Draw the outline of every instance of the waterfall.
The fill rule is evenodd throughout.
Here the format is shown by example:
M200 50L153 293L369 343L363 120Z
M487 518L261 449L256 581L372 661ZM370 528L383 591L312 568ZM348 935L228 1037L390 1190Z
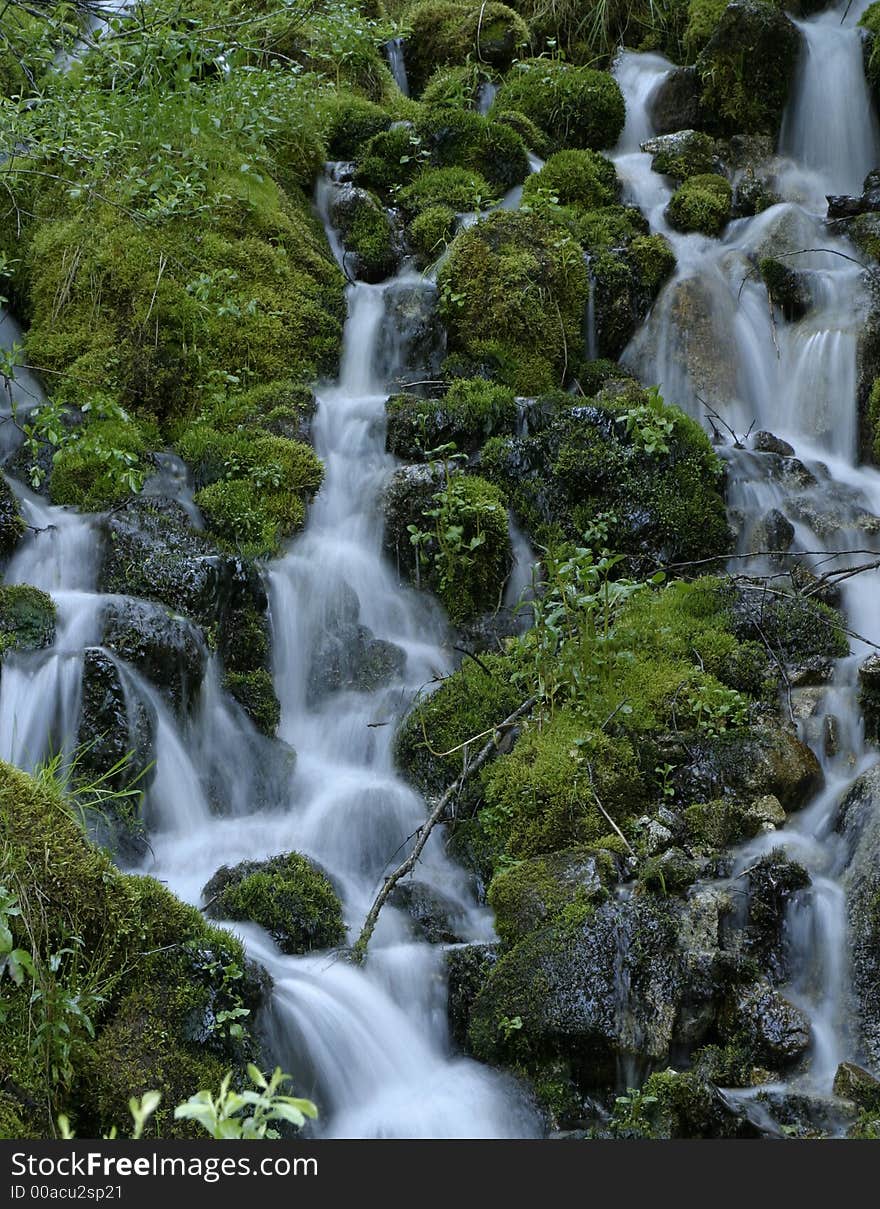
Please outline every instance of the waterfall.
M409 86L406 69L402 36L387 41L383 48L393 77L399 89L404 96L409 96Z
M728 466L728 503L737 515L754 520L777 508L791 520L796 535L791 552L880 548L871 518L880 512L880 473L857 465L857 342L869 303L862 271L849 260L851 245L829 234L823 222L825 192L860 192L864 174L880 160L877 121L863 76L861 38L855 24L865 4L843 5L799 24L805 42L798 77L782 126L782 151L795 162L779 173L777 184L784 200L755 217L731 222L722 240L671 231L663 214L672 191L670 182L653 172L640 146L651 134L648 103L670 65L655 55L622 54L614 69L627 101L627 125L613 156L627 196L673 244L679 266L621 359L646 383L659 383L666 397L706 424L708 404L740 435L752 427L770 430L792 443L811 485L807 504L769 475L761 456L728 444L719 449ZM778 845L806 868L812 884L795 896L786 924L792 978L784 993L807 1013L813 1030L809 1071L795 1079L795 1086L811 1094L828 1095L838 1063L855 1056L848 1013L847 918L842 878L846 857L834 827L840 800L857 775L877 759L860 734L856 666L871 648L855 640L853 655L840 662L816 716L800 725L802 739L814 743L826 784L810 806L780 831L758 836L739 852L733 879ZM811 307L798 322L770 324L767 292L751 270L757 256L799 253L803 248L824 249L792 258L807 287ZM855 630L872 642L880 642L877 572L855 576L843 585L843 608ZM827 716L839 726L838 742L829 750L815 739ZM738 553L749 553L746 523ZM821 566L848 566L844 555Z

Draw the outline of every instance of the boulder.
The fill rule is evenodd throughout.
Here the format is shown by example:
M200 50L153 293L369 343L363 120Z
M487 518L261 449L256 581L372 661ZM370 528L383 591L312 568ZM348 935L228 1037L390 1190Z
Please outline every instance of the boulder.
M163 693L178 712L187 712L196 700L204 673L204 639L198 627L184 618L175 616L160 605L131 598L115 598L108 604L104 613L101 643L135 668Z
M753 1046L757 1056L774 1069L789 1067L804 1056L810 1045L810 1024L806 1014L785 1000L766 980L762 979L752 985L734 992L721 1017L722 1030L728 1038L744 1040Z
M752 448L759 452L772 453L784 457L793 456L795 452L794 447L782 439L769 432L761 430L755 433L752 438Z
M700 104L702 84L697 72L690 66L671 71L654 93L650 101L650 115L654 129L661 135L692 128L698 125L702 118Z
M417 934L430 944L460 944L467 932L467 922L462 904L423 880L409 879L397 884L389 901L406 912L412 921Z
M400 257L400 243L394 224L378 199L367 190L350 184L338 186L330 210L331 221L338 230L346 250L345 263L348 272L359 279L369 282L379 282L395 273Z
M722 172L721 163L716 151L715 141L707 134L691 129L654 137L641 145L642 151L652 155L652 169L656 172L669 176L680 182L692 176Z
M850 1062L842 1062L838 1067L834 1078L833 1091L835 1095L856 1104L864 1110L871 1112L880 1112L880 1080L860 1066Z
M17 500L5 478L0 477L0 568L4 567L26 529L26 523L20 511Z
M778 848L759 859L748 871L748 905L744 941L745 950L754 956L771 981L778 984L787 980L790 974L785 929L785 922L789 907L795 895L810 885L810 878L803 866L789 858L783 849ZM781 810L777 799L770 799Z
M498 959L497 945L480 943L463 945L450 948L446 953L447 987L447 1010L451 1039L456 1046L463 1050L468 1049L468 1029L472 1005L481 987Z
M0 585L0 659L9 651L27 651L43 649L52 645L56 631L56 607L51 597L42 591L29 585L16 584L12 585Z
M823 783L822 770L814 753L794 735L778 726L762 723L745 732L728 733L714 738L698 736L688 740L689 763L686 753L674 778L682 791L697 801L709 801L718 796L730 796L747 801L772 793L787 812L802 808Z

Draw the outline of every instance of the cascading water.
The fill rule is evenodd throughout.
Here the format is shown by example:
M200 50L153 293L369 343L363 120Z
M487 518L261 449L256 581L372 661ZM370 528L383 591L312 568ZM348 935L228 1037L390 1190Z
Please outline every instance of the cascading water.
M403 96L409 96L409 86L406 69L404 53L403 38L398 37L388 41L384 46L385 54L394 80Z
M626 195L673 244L679 267L621 359L646 383L659 384L665 396L716 430L770 429L792 447L787 476L774 471L773 453L751 453L731 442L718 448L728 465L728 502L740 530L740 555L758 549L759 521L776 510L785 516L795 531L790 553L820 552L823 570L848 566L847 550L877 549L876 517L880 510L880 474L857 466L857 345L869 301L864 275L849 244L830 235L823 221L826 193L861 192L863 176L880 160L877 122L865 84L857 22L866 4L843 5L798 24L805 40L797 83L784 120L781 150L788 160L776 161L776 192L792 198L752 218L732 222L721 241L670 230L663 213L673 190L669 181L651 170L651 156L640 145L651 136L650 101L672 65L655 55L622 54L615 69L627 102L627 124L613 157ZM856 667L871 647L854 640L852 656L838 663L834 678L800 724L802 736L815 747L826 783L812 805L780 832L761 835L739 853L731 885L766 852L780 845L809 872L810 887L796 895L786 924L792 976L785 993L808 1014L813 1029L810 1068L797 1085L817 1096L828 1096L839 1061L860 1058L848 1021L847 914L841 876L847 856L834 828L840 798L856 776L877 760L860 733ZM783 256L801 272L809 293L808 311L798 322L775 322L754 265L765 255ZM843 607L854 630L872 643L880 641L876 605L877 573L865 573L842 584ZM735 568L761 573L780 567L759 557Z

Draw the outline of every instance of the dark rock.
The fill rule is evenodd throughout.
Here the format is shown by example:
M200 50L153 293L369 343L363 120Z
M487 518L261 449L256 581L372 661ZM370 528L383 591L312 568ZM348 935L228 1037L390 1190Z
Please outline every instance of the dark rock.
M774 257L764 257L759 261L758 269L773 304L778 307L785 319L791 323L805 316L812 307L812 296L807 277Z
M204 641L200 630L186 619L174 616L161 606L146 601L128 598L112 600L105 610L101 643L122 659L131 664L164 694L177 711L187 711L195 702L203 677Z
M397 884L389 901L406 912L413 922L416 932L431 944L460 944L467 929L462 905L428 883L420 880L409 879Z
M468 1048L467 1036L471 1010L474 1001L489 973L498 960L497 944L468 944L448 949L446 953L447 985L447 1009L451 1039L456 1046L463 1050Z
M653 126L659 135L698 127L701 121L700 101L703 84L694 68L686 67L672 71L655 92L650 104L650 113Z
M864 717L867 736L874 739L880 738L880 653L874 652L863 661L858 669L859 685L859 703Z
M391 382L434 380L438 378L446 347L446 329L439 316L435 287L428 281L419 284L398 283L385 291L385 321L382 326L376 348L375 363L378 375L384 380Z
M0 567L5 565L26 529L26 523L21 514L16 498L5 478L0 477Z
M848 949L850 957L852 1004L859 1047L873 1067L880 1065L880 998L876 992L880 982L880 763L861 775L854 783L841 802L838 824L846 849L847 868L843 880L846 896L848 920Z
M860 1066L850 1062L842 1062L838 1067L834 1078L833 1091L836 1096L853 1102L863 1109L874 1112L880 1110L880 1080Z
M776 454L785 457L793 456L795 452L794 447L787 442L771 433L763 430L755 433L752 438L752 446L756 451Z
M755 525L752 531L749 547L752 552L785 552L789 550L794 540L795 534L794 526L782 512L774 508L762 517Z
M29 585L20 584L0 585L0 658L8 652L37 650L47 648L54 642L56 630L56 606L49 595Z
M652 155L652 170L682 182L690 176L722 172L721 164L716 152L715 142L708 134L691 129L655 137L642 144L642 151Z
M805 1054L810 1045L810 1024L805 1014L786 1000L763 979L750 986L735 992L722 1014L722 1028L729 1038L744 1039L753 1046L757 1056L774 1068L790 1066Z
M674 776L680 793L689 795L692 801L709 801L722 796L730 796L748 801L770 794L776 796L786 811L801 809L822 783L822 770L813 752L789 732L775 726L763 724L754 726L748 733L732 733L713 738L696 737L688 739L687 752L675 754L675 740L665 758L681 765Z
M862 194L857 197L846 195L838 195L828 196L828 218L846 218L868 213L875 213L880 211L880 170L875 169L869 173L864 182Z
M803 866L790 859L782 849L775 849L755 863L748 873L749 900L745 938L745 949L756 958L773 983L785 982L790 974L784 926L790 904L797 893L810 885L810 878Z
M313 703L331 692L350 690L369 692L401 676L406 663L406 654L403 649L388 641L376 638L367 627L354 624L325 633L311 660L307 689L307 699Z

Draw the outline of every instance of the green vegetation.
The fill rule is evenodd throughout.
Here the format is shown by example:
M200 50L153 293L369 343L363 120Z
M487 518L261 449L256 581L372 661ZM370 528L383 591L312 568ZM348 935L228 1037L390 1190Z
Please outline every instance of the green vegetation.
M457 65L470 58L489 69L505 70L528 39L528 30L522 18L508 6L495 0L482 5L456 0L427 0L416 5L407 15L409 30L406 59L408 80L415 94L419 94L435 68L449 65Z
M730 183L723 177L713 174L704 174L691 177L680 186L667 207L667 217L671 225L681 231L696 231L709 236L718 236L730 218L732 191Z
M386 404L387 428L386 446L390 452L403 459L422 460L440 447L454 443L456 450L469 452L478 448L490 437L500 432L512 432L516 427L517 410L512 389L482 378L452 380L442 399L428 399L413 395L392 396Z
M570 147L590 148L599 150L614 147L624 125L625 105L618 85L610 74L547 59L523 60L515 65L497 94L495 105L499 112L511 109L524 114L542 130L555 149Z
M34 650L50 646L54 640L56 623L56 607L50 596L40 590L28 585L1 585L0 590L0 658L9 651Z
M265 928L285 953L296 953L337 946L345 940L345 931L339 899L327 877L306 858L294 851L262 862L246 861L231 868L223 866L204 888L207 912L216 919L249 920Z

